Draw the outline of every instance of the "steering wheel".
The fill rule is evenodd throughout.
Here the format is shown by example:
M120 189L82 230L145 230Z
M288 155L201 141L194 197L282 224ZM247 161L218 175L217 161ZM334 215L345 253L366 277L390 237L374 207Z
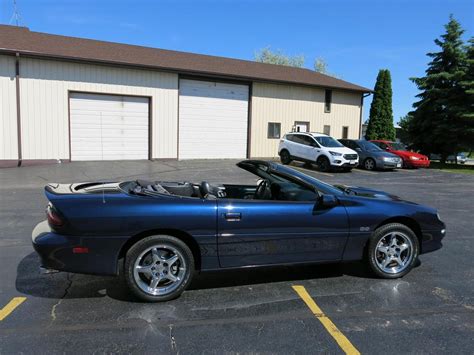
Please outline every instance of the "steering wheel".
M269 184L268 180L263 179L258 185L255 192L254 197L254 199L262 199L265 195L265 193L268 188Z

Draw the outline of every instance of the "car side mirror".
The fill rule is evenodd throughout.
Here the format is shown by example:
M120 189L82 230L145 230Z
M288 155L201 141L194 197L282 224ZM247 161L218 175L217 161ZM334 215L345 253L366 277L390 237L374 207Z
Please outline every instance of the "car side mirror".
M338 205L338 201L336 197L336 196L329 194L321 194L318 199L318 203L319 207L330 208L334 207Z
M357 151L362 151L362 149L358 147L354 149Z

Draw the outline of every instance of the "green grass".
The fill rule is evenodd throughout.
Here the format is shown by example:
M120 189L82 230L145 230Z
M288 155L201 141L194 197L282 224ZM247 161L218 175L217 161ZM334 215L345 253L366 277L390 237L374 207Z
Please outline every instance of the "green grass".
M430 164L430 169L436 169L448 172L458 173L469 174L474 174L474 165L459 164L449 163L444 164L444 165L438 162L433 162L433 160Z

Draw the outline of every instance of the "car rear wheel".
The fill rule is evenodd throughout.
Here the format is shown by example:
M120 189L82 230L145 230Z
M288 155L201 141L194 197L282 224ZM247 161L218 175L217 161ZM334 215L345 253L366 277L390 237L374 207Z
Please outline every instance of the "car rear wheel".
M127 285L133 294L142 300L150 302L166 301L178 297L186 288L191 282L194 272L194 258L192 253L188 246L183 242L175 237L164 235L155 235L140 240L129 249L126 255L125 264L125 278Z
M323 157L318 158L317 163L318 167L320 171L325 172L329 170L330 168L330 163L328 159L328 158L323 156Z
M291 157L288 151L287 150L283 150L280 152L280 156L281 162L282 164L287 165L291 163Z
M367 170L374 170L376 166L375 160L371 158L367 158L364 162L364 168Z
M418 240L414 232L408 226L398 223L391 223L380 227L374 232L369 241L367 253L369 267L378 277L392 279L401 277L407 274L414 266L417 261L419 250Z

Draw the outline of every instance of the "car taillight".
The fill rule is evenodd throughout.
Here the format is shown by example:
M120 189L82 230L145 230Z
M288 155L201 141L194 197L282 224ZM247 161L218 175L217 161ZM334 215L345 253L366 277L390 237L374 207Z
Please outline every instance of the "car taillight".
M64 222L58 213L57 213L52 204L49 204L46 210L47 218L48 221L50 225L55 226L61 226L65 223Z

